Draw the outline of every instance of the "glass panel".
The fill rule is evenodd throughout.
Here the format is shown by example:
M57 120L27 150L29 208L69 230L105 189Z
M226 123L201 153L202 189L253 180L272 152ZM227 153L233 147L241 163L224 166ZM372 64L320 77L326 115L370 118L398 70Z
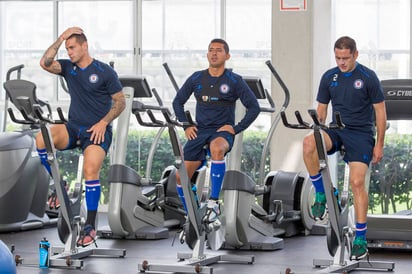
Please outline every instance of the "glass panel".
M2 50L1 67L1 76L2 84L6 79L6 73L11 67L23 64L24 68L22 70L21 78L30 81L35 82L37 86L37 93L40 98L53 98L53 91L49 88L53 83L53 79L40 69L39 62L44 50L48 47L53 36L51 31L53 23L53 6L52 2L47 2L35 1L31 2L27 1L18 1L14 2L0 2L1 7L1 29L2 39L0 49ZM1 87L1 98L4 99L4 91ZM14 79L18 76L14 72L10 77ZM30 20L18 20L22 18L30 18ZM9 126L16 126L14 123Z
M220 0L200 0L196 1L184 0L161 0L159 1L142 1L142 73L146 78L150 86L158 91L165 105L170 107L176 91L162 65L165 61L169 66L176 82L179 87L183 84L187 77L196 70L207 68L207 61L206 56L208 43L215 37L220 37L219 31L220 27ZM152 145L151 141L146 145L145 137L152 136L149 140L153 140L154 132L144 132L147 128L133 125L133 129L130 129L132 138L140 142L129 143L128 151L135 151L136 158L127 158L128 163L137 170L141 171L142 175L149 176L155 180L159 179L162 172L167 165L174 164L174 159L168 136L164 134L159 143L154 160L151 174L146 174L146 169L148 153L148 145Z
M134 35L133 14L133 1L5 1L0 1L1 39L0 47L1 57L1 71L2 83L6 80L6 71L11 67L21 64L25 65L21 77L36 84L38 97L44 100L48 100L52 105L52 109L56 109L57 105L66 110L69 102L69 96L59 88L56 76L46 72L40 68L39 62L44 52L55 40L54 26L58 25L58 35L68 27L73 26L79 26L83 28L88 38L90 53L93 57L107 63L113 61L118 74L129 74L133 73L135 59L133 40ZM77 163L72 161L64 161L72 154L76 156L80 151L74 150L66 153L59 153L60 157L62 173L69 181L75 180ZM107 170L108 172L108 156L101 172L103 194L102 201L108 197ZM60 47L59 58L67 58L64 44ZM12 130L19 127L12 122L7 130ZM56 4L58 8L58 16L54 12ZM1 97L4 102L4 92L2 87ZM54 22L54 18L59 18L59 22ZM14 79L17 74L11 75Z
M89 49L91 56L105 63L114 62L114 67L119 74L132 74L134 69L133 26L133 6L132 1L65 1L59 3L59 34L69 27L74 26L80 26L84 31L88 39ZM63 45L59 53L59 58L68 58ZM67 94L60 92L58 98L68 98Z
M228 64L232 66L236 71L242 75L257 76L261 77L265 87L270 87L270 72L264 62L271 59L271 0L260 0L251 2L244 0L227 0L226 23L227 21L227 40L231 48L232 56Z
M257 0L252 2L245 0L227 0L226 19L226 39L230 47L231 57L227 65L232 68L237 73L243 76L247 76L260 77L264 88L270 91L272 76L270 71L265 64L266 60L271 60L271 30L272 23L271 4L271 0ZM244 138L241 170L249 175L255 182L259 182L260 157L263 146L258 144L265 144L265 139L269 130L271 118L269 113L261 112L261 113L245 134ZM283 96L279 98L272 98L277 106L282 105ZM266 171L269 171L270 158L268 154L266 165ZM266 106L268 105L265 100L261 100L261 105ZM257 153L252 157L251 150ZM278 68L278 73L282 76L282 72Z
M258 0L253 2L253 9L250 8L251 3L244 0L226 0L226 34L221 33L220 7L221 1L215 0L202 0L196 1L182 0L164 1L143 1L143 51L142 66L143 74L147 79L152 88L156 88L164 101L165 105L170 106L176 92L162 66L164 62L168 63L178 86L182 85L187 78L195 71L208 68L208 64L206 56L208 44L213 38L226 36L230 48L231 58L227 65L241 75L256 76L262 77L263 83L266 88L270 87L271 74L264 62L270 59L271 47L271 0ZM267 128L267 115L262 115L262 121L254 123L252 130ZM189 110L194 111L194 100L186 105ZM243 167L249 173L254 167ZM141 159L146 159L143 154ZM140 165L137 169L141 169Z
M381 162L372 168L371 179L371 186L369 192L369 196L370 200L369 205L370 212L380 214L395 213L404 210L412 210L412 199L411 195L412 185L412 174L410 165L412 158L412 139L410 133L406 134L392 133L388 132L385 139L384 158ZM410 121L407 122L409 129L411 125Z
M53 1L9 1L0 3L2 23L1 27L3 56L1 65L2 73L2 82L5 81L6 72L10 67L21 64L25 65L22 74L22 78L36 83L38 96L54 102L58 99L68 99L68 95L61 91L58 98L56 91L56 77L42 70L39 65L41 56L54 40L53 27ZM106 62L114 61L116 69L119 73L132 73L134 59L133 42L133 8L132 1L65 1L59 3L59 34L69 26L80 25L85 31L88 37L91 55L96 58ZM67 57L63 44L58 55L62 58ZM30 18L30 20L16 20L16 18ZM2 88L1 95L4 92Z
M143 56L142 60L143 74L147 77L149 84L153 87L157 88L161 96L165 102L170 102L173 98L176 92L162 66L163 62L167 62L174 76L178 86L181 86L188 76L196 70L207 67L206 53L208 44L210 40L216 37L220 37L219 31L220 23L219 17L220 7L220 1L216 0L201 0L195 1L181 0L163 1L144 1L142 9L143 11L143 51Z
M377 72L378 76L383 80L390 69L395 77L409 77L409 65L405 68L405 64L409 64L410 20L409 11L410 1L406 0L383 1L373 0L336 0L336 8L335 12L336 24L336 37L348 35L354 38L357 42L357 46L361 55L359 61ZM393 57L394 53L403 58L403 61ZM363 54L368 58L361 58ZM350 14L350 20L347 19Z

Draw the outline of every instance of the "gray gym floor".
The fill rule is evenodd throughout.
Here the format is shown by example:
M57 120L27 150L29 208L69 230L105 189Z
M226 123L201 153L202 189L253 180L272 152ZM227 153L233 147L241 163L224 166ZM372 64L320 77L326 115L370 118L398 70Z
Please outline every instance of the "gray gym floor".
M179 243L178 239L173 240L177 231L171 231L169 239L157 240L123 240L97 239L98 247L107 248L117 248L126 249L126 258L113 258L91 257L85 259L83 269L78 270L56 269L58 268L40 269L37 264L38 260L38 243L45 236L53 246L61 246L57 233L56 227L52 227L35 230L0 234L0 239L8 246L14 245L16 253L29 262L34 262L34 265L18 265L17 274L36 273L103 273L108 274L139 273L137 265L147 259L149 263L173 264L177 263L176 252L190 252L188 247ZM219 263L212 265L214 274L241 273L254 273L265 274L284 273L288 267L295 273L315 273L321 270L312 266L313 259L331 259L327 250L325 236L297 236L299 237L285 238L284 249L273 251L213 251L206 248L205 253L210 254L217 254L232 253L238 255L255 255L255 263L250 265L245 264ZM412 253L398 250L371 250L370 261L388 261L396 263L393 273L411 273L412 263ZM349 273L372 273L372 270L357 270ZM99 218L99 223L104 225L106 216L102 213Z

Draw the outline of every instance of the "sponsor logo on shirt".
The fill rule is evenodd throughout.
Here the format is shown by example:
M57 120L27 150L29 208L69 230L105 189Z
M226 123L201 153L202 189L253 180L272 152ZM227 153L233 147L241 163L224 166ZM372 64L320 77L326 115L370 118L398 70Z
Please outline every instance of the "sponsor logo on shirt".
M212 97L206 96L202 96L201 98L203 102L206 102L219 101L219 98L218 97L210 96Z

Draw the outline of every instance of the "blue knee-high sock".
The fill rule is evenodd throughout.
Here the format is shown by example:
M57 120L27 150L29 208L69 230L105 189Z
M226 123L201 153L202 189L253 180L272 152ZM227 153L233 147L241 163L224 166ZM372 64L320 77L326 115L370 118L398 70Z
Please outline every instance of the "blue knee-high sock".
M97 210L100 198L101 192L101 188L100 181L98 180L89 180L85 182L86 184L86 194L85 194L87 209L89 211Z
M95 228L95 223L97 212L99 202L101 193L101 188L100 181L98 180L89 180L85 182L86 184L86 192L85 199L86 197L87 215L86 224L92 225L93 228Z
M356 223L356 231L355 236L358 237L362 238L362 239L366 240L367 224L368 223Z
M321 173L316 174L318 175L310 176L310 179L315 188L316 192L320 192L323 193L325 192L323 184L323 181Z
M41 162L48 172L50 176L52 176L51 169L51 167L48 161L47 160L47 152L45 148L43 149L37 149L38 154L41 161Z
M184 195L182 186L178 184L176 184L176 188L178 196L183 206L186 213L187 213L187 207Z
M225 160L218 161L212 160L211 163L211 190L210 199L217 200L219 199L219 197L222 185L225 172L226 168Z

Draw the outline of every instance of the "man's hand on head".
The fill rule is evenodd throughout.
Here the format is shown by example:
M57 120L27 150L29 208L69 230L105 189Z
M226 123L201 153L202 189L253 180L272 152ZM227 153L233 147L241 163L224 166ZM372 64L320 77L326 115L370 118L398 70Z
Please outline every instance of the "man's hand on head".
M67 40L71 35L76 34L82 34L83 32L83 30L79 27L71 27L67 29L60 35L60 37L59 38L63 40L61 41Z

